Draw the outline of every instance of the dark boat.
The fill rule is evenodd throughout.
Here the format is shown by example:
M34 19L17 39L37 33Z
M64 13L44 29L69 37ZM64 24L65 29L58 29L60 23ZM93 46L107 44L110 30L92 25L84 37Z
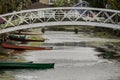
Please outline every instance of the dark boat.
M56 63L40 63L26 62L0 62L0 69L45 69L54 68L54 64Z
M40 40L27 39L17 38L10 38L10 40L20 41L25 42L44 42L45 40L46 39Z
M26 35L9 35L9 38L16 38L25 39L26 37Z
M12 36L8 38L11 40L19 41L26 42L44 42L45 40L46 39L38 40L28 39L16 37L12 37Z
M42 35L42 33L38 33L26 32L19 32L21 33L18 32L13 34L22 35Z
M19 46L5 43L3 43L0 45L4 48L9 49L22 50L52 50L52 47L38 47L26 46Z

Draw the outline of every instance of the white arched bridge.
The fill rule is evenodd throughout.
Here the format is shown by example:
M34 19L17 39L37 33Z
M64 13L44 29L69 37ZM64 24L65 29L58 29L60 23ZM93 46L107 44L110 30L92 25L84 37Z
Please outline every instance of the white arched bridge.
M94 8L84 7L56 7L52 8L43 8L39 9L27 10L16 12L0 15L0 34L13 31L24 29L30 28L41 27L49 26L66 25L84 25L93 26L106 27L116 29L120 29L120 11L107 9Z

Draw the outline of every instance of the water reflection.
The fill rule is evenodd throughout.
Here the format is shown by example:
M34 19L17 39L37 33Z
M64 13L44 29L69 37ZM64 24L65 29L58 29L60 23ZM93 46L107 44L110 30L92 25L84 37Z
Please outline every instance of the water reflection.
M59 48L58 46L55 50L49 51L35 51L26 53L29 55L27 56L25 56L25 57L27 61L42 62L55 62L56 66L60 65L61 66L65 66L66 64L66 67L75 66L79 66L92 64L97 63L100 61L102 61L96 56L95 55L100 53L98 52L93 51L95 50L94 48L86 47L87 48L83 47L70 47L64 48L64 46L63 46ZM38 56L39 55L41 56ZM70 66L67 66L68 65Z
M118 53L110 51L107 51L103 49L98 48L95 50L100 52L102 53L98 54L98 57L102 57L104 59L110 59L108 60L113 59L114 59L118 61L120 61L120 57Z
M97 56L101 52L96 51L95 48L88 47L86 43L86 41L91 41L95 39L97 41L98 38L94 39L90 38L87 38L81 37L85 35L84 34L80 34L76 35L74 33L68 32L46 32L44 35L45 37L49 39L41 46L53 46L54 48L54 50L38 51L29 51L25 53L24 53L23 57L28 61L41 62L55 62L55 67L54 69L42 70L32 70L34 69L28 70L14 70L12 71L16 80L110 80L110 79L114 80L120 76L120 65L117 63L112 62L107 60L102 59ZM99 39L104 41L106 39Z

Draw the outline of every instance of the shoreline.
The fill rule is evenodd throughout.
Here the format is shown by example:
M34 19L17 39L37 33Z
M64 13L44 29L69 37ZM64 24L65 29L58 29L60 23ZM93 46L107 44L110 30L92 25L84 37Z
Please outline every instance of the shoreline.
M112 59L112 57L117 57L117 60L120 56L120 48L119 47L120 45L117 45L120 43L119 38L118 36L117 39L116 37L113 41L112 38L109 42L109 40L105 41L104 40L102 41L97 41L99 40L94 41L94 40L89 42L83 41L85 42L78 43L80 44L84 47L91 47L96 48L96 51L101 52L103 53L100 55L98 55L98 57L107 58L105 57L107 52L108 56L107 54L108 57L110 53L111 56L108 58L106 59ZM0 61L2 57L6 57L10 55L14 56L15 55L17 54L20 55L26 51L19 51L15 50L5 49L2 48L2 50L5 50L6 52L7 53L2 55L0 52ZM42 44L41 42L31 42L27 44L21 44L15 41L8 41L13 44L24 45L34 46L38 46ZM87 32L82 32L83 35L85 35L85 37L92 38L96 38L97 37L99 39L103 39L101 38L106 39L111 39L109 38L104 38L100 36L95 36L94 33L88 34L91 32L85 33ZM44 38L40 35L30 35L30 38L35 39L41 39L39 38L43 39ZM36 29L34 30L32 31L34 32L38 32L41 30ZM112 56L111 54L112 52Z
M26 52L28 50L20 50L22 51L11 49L6 49L1 47L3 46L0 46L0 61L25 61L22 57L22 53ZM43 42L29 42L26 44L21 44L23 43L19 41L9 40L6 42L11 44L18 45L23 45L34 46L38 46ZM43 39L44 39L41 34L39 35L29 35L29 38L34 39L38 39L36 40ZM40 34L40 30L38 29L34 29L30 32L39 32ZM22 59L21 60L21 58L22 58Z

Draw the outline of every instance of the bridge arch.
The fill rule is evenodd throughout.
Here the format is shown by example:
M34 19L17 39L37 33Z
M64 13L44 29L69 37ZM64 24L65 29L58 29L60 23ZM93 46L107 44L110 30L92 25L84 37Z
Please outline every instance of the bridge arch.
M51 26L64 25L86 25L91 26L106 27L116 29L120 29L120 11L107 9L94 8L82 7L58 7L56 8L43 8L39 9L27 10L16 12L0 15L0 20L2 20L0 26L0 34L13 31L24 29L30 28L41 27Z

